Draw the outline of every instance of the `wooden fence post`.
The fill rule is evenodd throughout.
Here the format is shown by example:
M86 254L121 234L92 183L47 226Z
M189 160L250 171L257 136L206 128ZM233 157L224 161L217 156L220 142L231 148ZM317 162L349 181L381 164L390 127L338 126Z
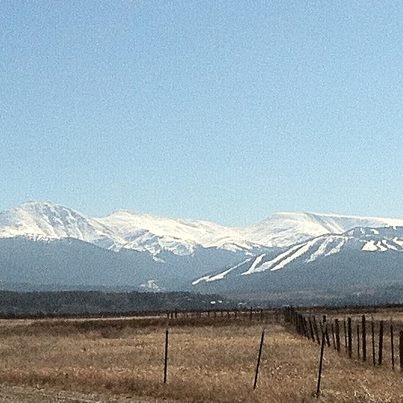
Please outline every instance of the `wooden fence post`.
M383 351L383 328L384 324L382 320L380 321L379 334L379 338L378 357L378 365L380 366L382 365Z
M327 319L326 315L323 315L322 317L323 321L323 325L325 330L325 335L327 346L330 347L330 341L328 332L328 328L326 324Z
M309 327L310 331L311 337L314 343L316 341L315 339L315 335L313 327L312 321L310 316L308 316Z
M357 334L357 359L360 360L360 326L358 322L357 322L356 326Z
M399 339L399 347L400 365L400 370L403 371L403 330L400 330Z
M346 320L344 317L343 323L344 337L345 351L346 353L348 352L348 348L347 331Z
M340 331L339 320L337 319L335 319L335 327L336 345L336 349L339 353L340 351Z
M310 339L310 333L308 325L308 321L307 321L306 317L303 317L304 327L305 332L305 336L309 339Z
M322 376L323 360L324 351L325 341L326 323L324 323L324 327L322 329L322 335L321 346L320 355L319 366L318 375L317 386L316 397L319 397L320 393L321 377Z
M302 316L301 314L297 314L297 321L298 329L297 329L299 334L301 335L303 334L302 321Z
M332 320L331 324L331 328L332 338L333 347L336 351L336 344L335 337L334 328L334 324Z
M256 368L254 381L253 388L254 389L256 389L258 378L260 364L263 347L265 330L263 329L261 337L259 350L258 355Z
M318 327L317 323L316 318L317 317L313 316L313 323L316 337L318 345L319 344L321 343L319 335Z
M169 335L169 329L166 329L165 346L164 366L164 384L168 383L167 382L167 378L168 360L168 353Z
M372 346L372 350L373 366L377 365L376 364L375 347L375 327L374 320L372 317L371 324L371 328Z
M391 349L391 358L392 368L394 371L395 365L394 348L394 334L393 323L391 319L390 329L390 333Z
M365 315L362 315L362 354L362 358L364 362L366 361L367 357L366 338L366 319Z
M349 358L352 358L352 328L351 317L348 317L347 321L348 337L348 354Z

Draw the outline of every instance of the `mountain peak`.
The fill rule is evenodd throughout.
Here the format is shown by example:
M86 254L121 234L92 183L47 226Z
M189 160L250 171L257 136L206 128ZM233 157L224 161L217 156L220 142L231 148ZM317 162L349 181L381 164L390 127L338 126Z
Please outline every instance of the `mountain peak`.
M22 203L14 208L12 209L21 209L26 210L24 209L54 208L65 208L65 207L61 205L48 200L29 200L27 201Z
M69 237L87 241L91 241L105 237L104 230L100 224L93 220L72 209L63 206L49 201L28 201L14 208L0 213L0 237L29 236L37 236L52 239L69 238Z

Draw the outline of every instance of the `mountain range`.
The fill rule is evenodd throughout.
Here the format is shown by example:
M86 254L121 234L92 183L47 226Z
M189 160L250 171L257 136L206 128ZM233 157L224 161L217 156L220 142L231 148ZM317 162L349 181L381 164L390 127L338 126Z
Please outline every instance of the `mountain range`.
M228 293L278 292L282 290L313 289L351 285L368 286L403 282L403 219L349 216L303 212L279 213L253 225L241 228L227 227L207 221L163 218L126 211L117 211L106 217L97 218L89 217L74 210L54 203L33 201L0 213L0 280L5 288L10 284L27 284L32 286L89 287L129 287L154 290L191 290Z

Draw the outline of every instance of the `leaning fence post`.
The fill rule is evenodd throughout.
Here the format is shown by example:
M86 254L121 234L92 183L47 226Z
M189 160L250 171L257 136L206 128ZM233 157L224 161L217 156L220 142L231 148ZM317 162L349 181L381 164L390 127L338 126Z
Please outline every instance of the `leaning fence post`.
M167 382L167 378L168 360L168 353L169 335L169 329L166 329L165 346L164 366L164 384L168 383Z
M379 334L379 340L378 357L378 365L380 366L382 365L383 343L383 322L381 319L380 323Z
M258 355L256 368L255 372L255 376L254 380L253 389L256 389L258 379L260 363L261 362L261 358L263 347L265 331L263 328L260 343L260 345Z
M324 325L322 329L322 335L321 346L320 355L319 366L318 375L317 386L316 397L319 397L320 393L321 378L323 365L323 360L325 341L326 323L324 323Z

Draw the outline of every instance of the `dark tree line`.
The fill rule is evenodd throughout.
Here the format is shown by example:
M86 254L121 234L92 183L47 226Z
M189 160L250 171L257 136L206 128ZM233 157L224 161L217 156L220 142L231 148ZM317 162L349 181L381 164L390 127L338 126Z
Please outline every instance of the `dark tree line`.
M55 315L112 313L138 312L184 310L207 310L219 306L223 308L233 305L230 301L225 301L222 297L215 295L207 295L184 292L174 292L152 293L134 291L130 292L73 291L32 292L0 291L0 315L4 317L23 315Z

